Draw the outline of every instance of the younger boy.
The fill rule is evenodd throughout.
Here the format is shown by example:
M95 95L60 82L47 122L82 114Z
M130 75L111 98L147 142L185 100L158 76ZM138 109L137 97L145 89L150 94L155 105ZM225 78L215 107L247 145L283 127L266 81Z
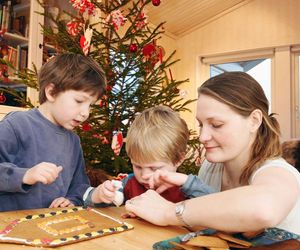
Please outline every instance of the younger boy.
M123 189L118 190L123 192L124 196L124 201L128 200L145 192L149 189L157 189L154 185L158 180L154 180L156 173L161 172L175 172L185 158L189 133L187 125L184 120L180 118L178 114L170 108L165 106L157 106L143 111L133 122L128 131L126 139L126 150L133 166L133 174L122 180ZM179 202L188 198L211 193L212 189L204 185L196 176L190 175L188 181L181 188L177 186L173 186L163 191L161 195L168 200L174 202ZM117 188L112 181L108 180L89 192L85 201L86 205L102 206L105 204L111 204L115 198L115 192Z
M9 113L0 123L0 211L53 207L63 207L75 205L82 205L82 198L84 193L89 186L89 181L85 171L84 161L79 137L71 131L88 118L90 107L104 93L106 82L104 73L100 66L90 58L77 54L63 54L54 57L42 66L38 79L40 107L25 111Z

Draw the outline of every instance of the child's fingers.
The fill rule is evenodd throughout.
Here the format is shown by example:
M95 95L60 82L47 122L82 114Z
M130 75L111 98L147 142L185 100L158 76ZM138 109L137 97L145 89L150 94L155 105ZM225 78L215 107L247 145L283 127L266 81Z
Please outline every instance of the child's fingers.
M60 205L62 201L62 197L58 198L56 198L56 199L52 201L51 206L50 204L49 208L56 208L60 206L58 205Z
M70 207L75 205L69 200L65 198L59 206L60 207Z
M58 173L60 173L63 169L63 167L62 166L58 166L57 169Z
M165 185L162 185L158 187L155 191L160 194L161 193L162 193L169 188L169 187Z
M155 183L154 176L155 172L154 174L150 174L148 178L148 184L150 189L154 189L155 187Z
M103 184L104 189L105 189L111 192L114 192L116 188L115 188L110 180L106 180Z

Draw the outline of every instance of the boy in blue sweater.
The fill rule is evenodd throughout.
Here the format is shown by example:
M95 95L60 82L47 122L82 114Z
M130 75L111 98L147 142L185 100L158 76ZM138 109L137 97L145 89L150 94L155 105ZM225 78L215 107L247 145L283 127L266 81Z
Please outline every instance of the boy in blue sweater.
M104 73L100 66L90 58L76 54L63 54L54 57L42 66L38 79L40 107L25 111L9 113L0 123L0 211L53 207L64 207L83 204L82 198L85 191L90 185L85 170L84 160L79 137L71 131L88 118L91 105L102 96L105 90L106 81Z

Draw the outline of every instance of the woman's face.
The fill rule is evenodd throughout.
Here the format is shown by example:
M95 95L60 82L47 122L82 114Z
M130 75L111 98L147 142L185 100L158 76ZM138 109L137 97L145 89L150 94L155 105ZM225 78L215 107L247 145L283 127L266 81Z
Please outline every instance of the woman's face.
M233 110L227 105L218 101L215 99L207 95L201 94L198 99L197 106L197 119L199 123L200 131L200 141L204 146L206 150L205 156L208 161L213 162L220 162L224 163L229 162L244 161L248 159L250 153L250 149L256 134L252 132L251 121L250 117L244 117Z

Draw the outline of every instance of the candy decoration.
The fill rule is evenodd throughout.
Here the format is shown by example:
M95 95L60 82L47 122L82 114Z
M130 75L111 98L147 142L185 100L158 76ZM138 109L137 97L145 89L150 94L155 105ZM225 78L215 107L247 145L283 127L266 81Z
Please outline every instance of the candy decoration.
M87 11L88 15L95 15L95 5L89 0L70 0L70 2L75 9L79 10L80 13L83 14Z
M137 30L140 30L145 27L148 22L148 17L143 10L138 14L135 26ZM132 33L136 32L134 31L136 30L132 30Z
M81 36L80 40L80 44L83 51L84 55L87 55L89 51L90 47L91 40L93 32L93 29L89 28L88 27L85 31L84 35Z
M74 20L73 20L71 21L70 21L66 24L67 28L67 32L72 36L77 36L79 32L82 28L82 24Z
M115 154L115 155L119 155L123 144L123 136L121 131L114 131L113 134L112 142L111 147Z
M161 2L160 0L152 0L152 4L155 6L159 6Z
M105 22L108 23L112 24L114 26L115 30L118 30L119 27L124 25L126 20L128 19L124 17L124 16L120 10L115 10L113 11L106 17Z

